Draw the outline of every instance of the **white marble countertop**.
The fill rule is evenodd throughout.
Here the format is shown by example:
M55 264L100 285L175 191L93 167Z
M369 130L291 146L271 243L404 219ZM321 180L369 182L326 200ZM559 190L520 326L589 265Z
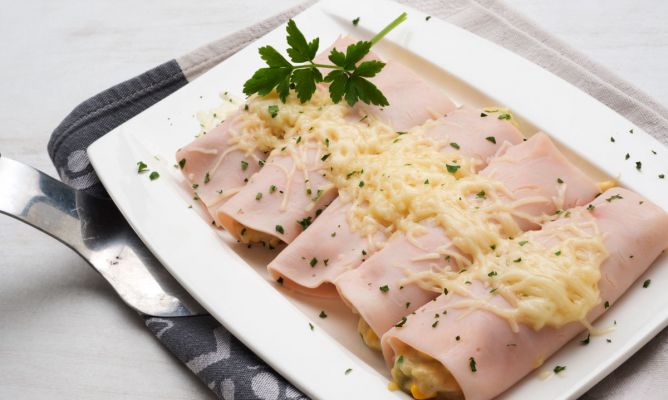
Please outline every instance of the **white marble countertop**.
M49 399L182 399L213 398L212 394L145 329L140 318L121 303L98 275L69 250L46 236L9 218L0 217L0 398ZM0 121L0 151L4 155L32 165L56 176L45 151L50 132L74 106L91 95L194 48L258 21L299 2L295 0L274 1L271 8L262 0L201 0L194 2L171 0L102 0L93 2L85 0L41 0L21 1L1 0L0 5ZM657 0L505 0L509 4L522 11L545 29L644 90L664 104L668 104L668 23L668 2Z

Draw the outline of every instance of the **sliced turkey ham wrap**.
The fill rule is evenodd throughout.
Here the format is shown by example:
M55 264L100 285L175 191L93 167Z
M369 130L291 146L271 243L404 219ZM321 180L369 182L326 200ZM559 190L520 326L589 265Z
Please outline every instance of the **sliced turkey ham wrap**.
M405 281L407 272L417 272L434 269L463 269L470 261L470 256L481 250L471 240L479 234L466 226L466 219L458 231L448 233L442 225L423 221L424 229L420 235L395 235L382 250L378 252L357 268L340 275L335 284L342 298L360 317L359 330L368 345L374 348L379 346L378 338L396 324L400 319L434 298L438 294ZM492 222L501 225L501 235L510 236L525 230L538 228L535 217L553 214L557 211L583 204L591 200L599 191L595 183L565 158L546 134L538 133L519 145L509 147L505 153L493 159L479 174L505 186L505 194L498 199L491 215ZM493 237L484 243L485 250L492 250L496 245ZM485 210L485 204L495 203L488 199L482 199L480 210ZM504 231L503 226L514 228L515 232ZM508 217L517 223L508 225ZM499 204L506 204L509 208L499 208ZM471 229L476 228L471 220Z
M305 234L299 236L286 247L268 266L268 270L274 279L282 278L283 284L296 290L312 294L336 296L336 291L330 283L343 273L358 266L380 248L386 240L384 231L378 231L369 238L352 229L348 221L351 203L339 197L309 226ZM504 147L522 142L523 136L509 120L497 118L499 114L488 114L482 110L466 106L465 105L428 125L423 134L440 142L449 142L448 149L472 159L476 170L484 168L491 157ZM312 267L309 261L315 258L322 261Z
M259 170L261 164L267 156L261 150L244 151L234 139L243 133L245 122L243 116L243 110L238 110L227 116L223 122L218 126L177 151L176 156L177 164L181 169L188 183L211 215L215 217L217 208L241 189L252 175Z
M668 224L668 213L636 193L620 188L613 188L605 192L586 207L575 209L555 221L546 223L540 231L528 232L515 239L507 254L497 255L506 262L502 270L484 270L477 276L485 278L485 283L473 278L467 294L454 293L443 294L404 319L382 337L383 354L397 386L420 398L483 400L495 397L517 382L570 340L612 305L668 246L665 228ZM528 267L530 277L519 280L511 276L523 272L516 267L531 261L532 257L541 260ZM534 304L523 310L517 298Z
M217 223L217 209L225 202L243 188L251 176L260 170L275 144L266 140L267 137L280 136L280 123L289 123L292 121L271 120L262 117L263 112L257 112L260 107L264 111L268 106L262 97L255 96L236 111L226 116L221 124L199 136L192 142L177 151L175 158L193 192ZM353 38L345 36L337 39L334 44L317 56L315 62L327 63L327 56L333 47L345 50L346 46L356 42ZM379 59L372 51L363 58L363 61Z
M270 155L263 169L253 176L245 187L217 210L217 219L234 236L243 242L270 241L292 242L303 230L337 195L337 191L324 175L326 149L322 143L305 140L286 150L275 149ZM391 105L381 108L357 103L353 109L347 110L345 121L341 121L336 128L315 126L315 129L328 129L339 130L361 128L377 121L396 131L405 131L430 119L435 119L453 110L455 106L449 98L423 80L414 72L401 64L389 61L379 74L370 79L385 95ZM268 196L267 192L271 187L278 188ZM278 115L281 107L278 103Z

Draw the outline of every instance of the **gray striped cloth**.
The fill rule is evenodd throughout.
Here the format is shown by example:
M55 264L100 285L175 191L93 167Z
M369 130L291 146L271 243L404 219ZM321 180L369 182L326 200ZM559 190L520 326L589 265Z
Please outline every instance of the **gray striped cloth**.
M154 104L310 5L306 3L269 19L160 65L140 75L106 90L85 101L70 113L53 133L48 146L49 154L62 180L76 188L100 197L108 196L86 157L85 149L98 138ZM435 0L419 1L409 0L404 2L432 16L448 21L507 48L552 72L587 92L663 142L668 143L668 111L647 95L557 40L523 17L496 0ZM307 398L243 345L210 316L186 318L145 318L146 327L219 397L226 400L253 399L273 400L284 399L303 399ZM668 398L668 330L664 330L660 335L582 398L587 399Z

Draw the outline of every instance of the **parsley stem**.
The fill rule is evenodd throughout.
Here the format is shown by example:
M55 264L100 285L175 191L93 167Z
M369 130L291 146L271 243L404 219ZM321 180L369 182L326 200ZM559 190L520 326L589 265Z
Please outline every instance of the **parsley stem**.
M374 45L378 42L392 30L401 23L407 19L407 13L404 12L377 34L372 38L370 42Z
M299 65L295 66L295 70L296 68L305 67L314 67L321 68L338 69L342 69L344 68L334 65L325 64L311 63L312 64L307 64Z

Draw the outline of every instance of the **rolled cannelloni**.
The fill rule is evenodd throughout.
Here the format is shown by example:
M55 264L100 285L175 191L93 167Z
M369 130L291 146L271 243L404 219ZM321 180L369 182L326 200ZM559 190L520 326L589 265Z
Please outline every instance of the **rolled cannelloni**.
M664 232L668 222L668 213L636 193L620 188L612 188L585 207L580 207L563 214L555 221L546 223L540 231L528 232L500 246L498 254L481 258L466 277L445 277L432 287L442 295L406 317L382 337L383 354L397 386L419 398L483 400L497 396L535 368L603 313L608 306L616 301L668 246L668 237ZM462 291L461 281L469 282Z
M290 142L287 148L278 148L271 153L263 169L253 176L245 187L233 198L217 210L217 217L223 226L234 236L243 242L272 241L292 242L303 230L337 195L336 188L330 183L325 175L326 144L310 140L300 140L300 132L293 132L294 143ZM382 108L359 103L351 109L341 104L320 107L323 113L312 120L319 122L302 126L302 135L324 137L330 135L340 138L346 130L390 129L394 132L407 130L428 120L437 118L453 110L455 106L447 96L432 87L414 72L401 64L389 61L379 74L370 79L385 95L390 105ZM282 104L276 103L277 113L281 113ZM369 142L365 151L371 150L374 144ZM273 192L267 193L270 188L277 188ZM334 116L337 109L339 114Z
M352 229L348 221L352 203L339 197L309 226L305 234L299 236L286 247L268 266L268 270L274 279L283 278L283 284L299 291L315 294L336 296L336 292L330 284L341 274L358 266L375 252L380 249L387 239L382 229L365 238L363 233ZM478 170L486 166L490 158L506 146L521 143L523 136L510 121L498 118L498 114L489 113L465 105L428 125L423 134L440 142L447 143L446 149L471 159L475 169ZM323 261L314 266L310 266L310 260L315 258Z
M455 220L446 222L446 226L424 221L424 231L415 235L395 235L382 250L376 253L356 269L343 274L334 282L342 298L361 318L359 329L368 345L377 349L379 337L395 325L403 317L434 298L438 294L406 281L407 272L419 272L434 269L465 269L471 257L485 251L491 251L496 246L494 233L480 246L476 238L490 234L489 230L478 232L469 229L468 222L473 227L474 221L465 219L462 224ZM521 144L508 148L506 152L492 160L479 174L502 185L504 195L495 201L483 198L480 207L472 211L491 210L490 218L493 224L500 226L499 235L507 237L529 229L537 229L536 217L552 214L558 211L588 202L599 192L594 182L566 159L546 135L540 132ZM449 223L460 225L458 229L447 229ZM509 218L517 225L509 224Z
M245 116L243 110L238 110L230 115L218 126L177 151L176 156L177 164L181 169L187 181L196 195L211 215L215 217L217 208L241 189L252 175L259 170L267 155L260 149L245 150L241 144L239 138L245 130L254 130L266 129L263 125L261 120Z

